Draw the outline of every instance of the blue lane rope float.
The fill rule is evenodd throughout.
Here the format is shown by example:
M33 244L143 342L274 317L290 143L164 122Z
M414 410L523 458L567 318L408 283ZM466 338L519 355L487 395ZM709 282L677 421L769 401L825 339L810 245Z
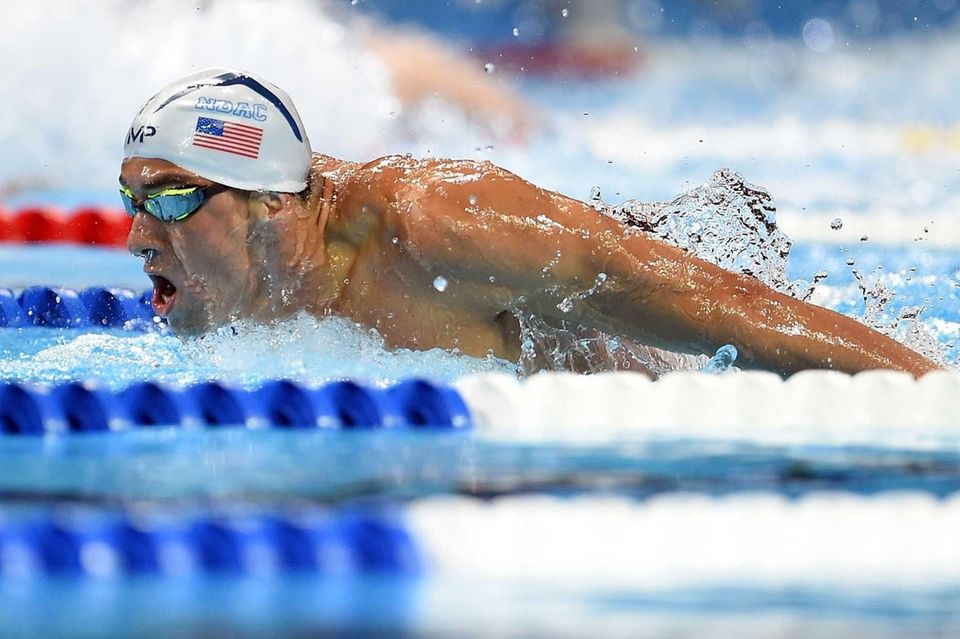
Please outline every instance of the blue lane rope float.
M8 435L42 435L48 433L114 431L155 426L172 426L202 428L233 427L288 429L371 429L394 428L440 430L471 428L472 420L465 402L455 390L421 380L410 380L382 389L344 381L313 387L286 380L269 381L252 390L210 381L177 388L149 381L138 382L117 392L91 383L71 382L50 388L11 382L0 382L0 433Z
M163 576L305 574L338 576L368 574L414 575L422 573L422 555L403 521L389 510L351 507L333 511L316 509L287 512L267 512L203 514L168 511L139 512L89 508L63 508L26 514L0 511L0 578L21 578L48 575L90 577L157 575Z
M34 286L25 289L18 295L9 289L0 289L0 328L46 327L53 328L102 328L136 330L148 329L163 322L154 315L151 305L151 290L138 295L126 289L92 287L78 291L66 288Z

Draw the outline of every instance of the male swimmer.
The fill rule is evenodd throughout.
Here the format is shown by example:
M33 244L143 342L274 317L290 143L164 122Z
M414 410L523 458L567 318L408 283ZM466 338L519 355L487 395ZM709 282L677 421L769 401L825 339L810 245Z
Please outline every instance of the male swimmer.
M212 69L173 82L146 103L127 132L120 178L122 200L133 221L127 248L145 261L144 270L154 283L153 308L177 333L191 336L242 318L265 322L306 311L316 316L339 315L377 330L390 348L456 349L479 358L491 353L517 362L521 354L520 333L514 311L520 307L553 325L574 325L676 352L710 354L728 342L738 347L740 367L772 369L784 376L805 368L827 368L850 372L868 369L896 369L918 376L939 367L922 355L846 316L778 293L752 277L724 270L641 233L624 233L626 227L576 200L542 189L488 162L388 157L365 163L346 162L312 152L304 127L288 95L262 78L238 70Z

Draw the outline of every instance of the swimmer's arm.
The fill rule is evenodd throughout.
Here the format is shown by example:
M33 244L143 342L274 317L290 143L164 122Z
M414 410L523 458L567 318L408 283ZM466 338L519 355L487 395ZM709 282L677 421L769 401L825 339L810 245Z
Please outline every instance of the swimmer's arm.
M571 321L614 335L621 335L652 346L680 352L712 355L718 347L731 342L739 349L738 366L772 370L783 375L810 368L827 368L850 372L871 369L903 370L917 376L939 367L916 352L846 316L778 293L751 277L727 271L641 233L634 232L577 201L541 189L501 169L485 164L471 180L427 181L416 205L410 232L424 264L439 273L476 282L495 280L489 291L494 306L506 308L521 302L546 318ZM449 165L439 166L449 174Z
M646 286L627 287L621 296L612 287L610 295L602 295L582 313L584 321L621 323L628 320L628 312L649 318L650 338L663 341L672 350L710 354L725 343L733 343L739 350L737 364L744 368L762 368L786 375L809 368L833 369L851 373L873 369L888 369L905 371L917 376L938 368L936 364L905 346L844 315L807 303L777 292L751 277L726 271L647 237L638 236L624 242L623 248L611 251L606 267L614 273L613 281L621 281L634 275L645 279Z

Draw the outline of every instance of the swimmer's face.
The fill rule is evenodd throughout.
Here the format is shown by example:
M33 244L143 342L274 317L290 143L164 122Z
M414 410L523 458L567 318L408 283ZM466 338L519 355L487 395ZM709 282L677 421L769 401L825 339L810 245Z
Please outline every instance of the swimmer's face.
M141 210L136 213L127 243L130 252L144 259L144 270L154 284L152 303L156 314L166 317L173 331L182 334L196 334L246 315L255 302L260 276L249 251L250 217L248 192L229 189L212 194L198 210L182 221L164 222ZM209 186L214 183L164 160L136 158L127 158L121 166L120 183L132 191L138 201L163 189L177 187Z

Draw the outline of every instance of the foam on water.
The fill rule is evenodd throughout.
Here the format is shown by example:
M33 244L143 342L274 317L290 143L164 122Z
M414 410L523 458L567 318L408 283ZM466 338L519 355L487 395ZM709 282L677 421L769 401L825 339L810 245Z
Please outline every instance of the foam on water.
M438 349L422 352L405 350L387 351L379 335L339 318L319 319L302 315L294 319L270 325L234 324L199 338L181 340L168 333L125 334L112 332L82 333L44 329L24 329L20 331L0 331L0 379L49 384L94 378L118 389L139 380L154 380L177 384L186 384L209 379L222 379L244 384L255 384L269 379L290 378L310 383L320 383L337 379L352 379L381 384L417 377L448 382L466 374L482 372L513 372L514 364L496 358L478 359Z

